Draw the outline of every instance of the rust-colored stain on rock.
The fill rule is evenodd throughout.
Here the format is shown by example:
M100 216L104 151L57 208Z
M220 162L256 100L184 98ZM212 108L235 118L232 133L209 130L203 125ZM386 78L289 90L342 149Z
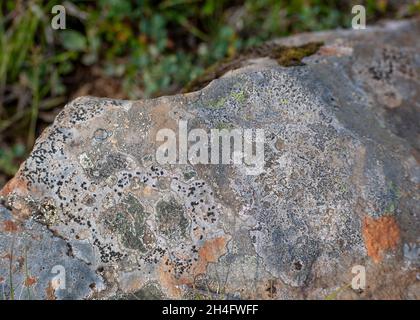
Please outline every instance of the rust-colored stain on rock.
M199 250L199 259L195 269L195 273L198 274L205 273L206 269L208 263L215 262L226 252L226 248L227 240L225 237L218 237L209 240L205 242L203 246Z
M27 287L34 286L32 285L36 284L37 281L35 277L28 276L25 280L24 286L25 285Z
M159 282L164 290L172 297L176 298L180 298L181 296L181 291L179 288L180 281L174 277L172 268L166 266L165 263L161 263L158 272L159 278Z
M18 225L11 220L7 220L3 222L3 228L5 232L17 232L18 230Z
M352 55L353 51L354 50L350 47L348 47L334 45L330 45L326 46L322 46L317 53L323 56L339 56L337 57L344 56L348 56Z
M217 237L206 241L198 251L198 261L193 266L193 271L180 277L175 276L174 271L170 264L164 262L168 260L163 258L163 262L160 265L158 272L159 276L159 281L167 293L174 298L181 298L182 293L179 286L182 285L193 285L195 276L199 274L206 274L207 264L217 262L222 255L226 253L226 245L229 239L226 237Z
M55 295L55 290L53 285L51 281L50 283L49 281L48 286L46 289L46 300L55 300L57 299Z
M368 254L373 260L375 263L379 263L383 259L382 255L385 250L392 249L396 247L399 241L400 237L400 230L398 225L394 217L388 216L384 216L376 219L369 217L365 217L363 224L363 233L365 244Z
M22 192L27 191L27 182L23 180L16 174L16 176L9 181L0 191L0 196L4 196L4 197L8 196L11 192L22 191Z

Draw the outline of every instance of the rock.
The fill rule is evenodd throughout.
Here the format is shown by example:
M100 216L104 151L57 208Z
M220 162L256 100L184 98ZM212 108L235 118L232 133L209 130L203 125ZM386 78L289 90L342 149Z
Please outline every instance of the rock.
M358 31L334 31L299 35L269 43L293 55L294 64L285 58L259 52L230 65L240 69L224 70L223 75L199 91L149 100L127 101L88 97L81 97L69 103L37 141L33 150L16 175L1 191L3 205L0 212L0 282L7 298L67 299L198 298L206 297L236 299L415 298L419 296L419 218L420 148L419 129L420 65L419 20L407 20ZM177 134L178 148L183 144L179 126L186 122L189 129L262 129L263 141L264 166L262 172L250 173L246 164L192 164L191 158L182 165L182 153L177 154L178 164L163 164L155 155L164 142L155 140L160 129L170 129ZM354 265L366 269L366 287L351 288ZM304 57L299 48L308 48L312 42L323 42L313 55ZM243 145L252 141L248 135ZM289 67L277 65L280 60Z

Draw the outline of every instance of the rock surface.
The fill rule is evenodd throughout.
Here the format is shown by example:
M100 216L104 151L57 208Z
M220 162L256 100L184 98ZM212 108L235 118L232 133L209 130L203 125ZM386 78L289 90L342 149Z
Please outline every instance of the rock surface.
M367 30L312 33L274 41L272 45L300 46L312 42L324 42L316 53L303 59L301 66L281 67L272 57L255 57L241 62L241 68L228 72L199 91L175 96L139 101L125 101L88 97L82 97L70 102L38 140L31 154L14 178L1 190L0 222L0 292L4 298L69 299L118 299L181 298L274 299L375 298L420 299L419 251L420 115L420 21L390 22ZM246 175L241 165L161 165L155 160L157 130L165 128L177 129L179 120L188 120L188 128L257 128L265 130L264 171L258 175ZM352 267L357 265L366 267L366 286L364 290L351 289Z

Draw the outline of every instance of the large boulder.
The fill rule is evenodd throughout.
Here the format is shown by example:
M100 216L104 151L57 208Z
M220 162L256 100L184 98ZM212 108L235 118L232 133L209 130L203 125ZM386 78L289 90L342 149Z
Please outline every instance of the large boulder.
M306 34L278 40L231 65L235 70L224 69L219 78L195 92L141 101L125 101L83 96L69 103L37 141L31 154L14 178L1 190L0 223L0 283L4 297L48 299L116 298L120 299L177 298L279 299L326 298L420 298L419 252L420 114L420 20L387 23L365 30L336 31ZM232 155L234 162L209 164L197 163L191 142L186 146L190 157L184 161L181 125L208 133L213 129L264 131L263 139L244 134L244 145L263 144L263 166L257 169L238 152ZM169 139L159 141L159 135L171 130L176 134L177 163L164 163L156 154ZM355 269L366 271L366 285L351 286Z

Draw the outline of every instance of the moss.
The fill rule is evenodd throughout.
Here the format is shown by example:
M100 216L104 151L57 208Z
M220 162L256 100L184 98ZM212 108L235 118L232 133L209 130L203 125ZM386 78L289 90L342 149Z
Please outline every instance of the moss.
M287 47L271 43L267 43L262 45L250 48L230 58L225 59L211 66L200 76L189 83L183 88L182 92L190 92L199 90L208 85L211 81L220 77L229 71L237 69L244 65L247 60L263 57L269 57L276 60L281 66L289 67L293 66L304 65L301 61L303 58L316 53L323 43L317 42L311 42L301 46L291 47Z
M279 47L273 50L272 54L270 56L271 58L275 58L278 63L282 66L288 67L292 66L303 65L301 61L303 58L312 55L317 52L320 47L321 47L322 43L309 43L303 46L295 47Z

